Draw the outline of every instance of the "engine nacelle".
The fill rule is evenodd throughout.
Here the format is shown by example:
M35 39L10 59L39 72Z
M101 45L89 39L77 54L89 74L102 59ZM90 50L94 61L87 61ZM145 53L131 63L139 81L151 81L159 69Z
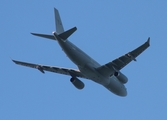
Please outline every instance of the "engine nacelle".
M120 72L115 72L114 74L115 78L116 76L117 78L120 82L124 84L128 82L128 78L123 74Z
M77 78L72 77L70 80L75 87L79 89L83 89L84 87L85 86L83 82Z

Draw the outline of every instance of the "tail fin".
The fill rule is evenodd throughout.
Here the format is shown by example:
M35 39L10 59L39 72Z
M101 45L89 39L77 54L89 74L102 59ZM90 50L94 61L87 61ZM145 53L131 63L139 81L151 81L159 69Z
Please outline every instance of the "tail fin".
M64 30L63 25L58 11L55 7L54 9L55 19L56 31L59 35L60 34L64 32Z
M55 18L56 32L53 32L53 35L42 34L34 33L30 33L33 35L41 37L50 39L55 40L63 40L63 41L67 40L68 37L74 33L77 29L78 28L74 27L66 31L64 31L63 24L62 24L60 16L58 10L55 8L54 7Z

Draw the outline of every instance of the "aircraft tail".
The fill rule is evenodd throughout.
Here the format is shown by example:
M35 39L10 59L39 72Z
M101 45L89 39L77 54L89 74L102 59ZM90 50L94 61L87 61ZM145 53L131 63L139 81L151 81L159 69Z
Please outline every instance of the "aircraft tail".
M54 9L55 19L56 31L59 35L60 34L64 32L64 30L63 25L58 11L55 7Z
M35 33L31 33L31 34L36 36L45 38L49 39L56 40L54 36L53 35L41 34Z
M78 28L74 27L62 33L57 35L57 33L53 32L53 35L41 34L35 33L31 33L31 34L36 36L50 39L55 40L62 39L63 40L67 40L67 38L73 34L77 29Z
M58 35L58 37L59 37L64 40L65 40L74 33L77 29L78 28L74 27ZM54 35L55 35L55 34L54 33Z
M77 29L78 28L74 27L66 31L64 31L63 25L58 11L55 7L54 10L55 18L56 32L53 32L53 35L41 34L35 33L31 33L31 34L36 36L50 39L55 40L63 40L63 41L67 40L68 37L74 33Z

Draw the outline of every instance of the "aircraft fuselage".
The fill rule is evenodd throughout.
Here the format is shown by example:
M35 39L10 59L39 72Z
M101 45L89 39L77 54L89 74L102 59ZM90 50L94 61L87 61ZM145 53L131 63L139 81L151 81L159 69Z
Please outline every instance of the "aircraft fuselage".
M64 40L58 40L57 38L58 43L65 53L73 63L77 65L82 74L95 82L100 84L107 88L110 91L117 95L122 96L126 96L127 94L126 88L125 87L115 76L109 77L104 76L97 71L96 68L100 67L101 65L85 53L80 49L74 45L74 44L67 40L63 41Z
M144 51L150 46L150 36L146 42L135 49L111 61L103 65L101 65L89 56L68 40L69 36L71 36L77 29L78 28L74 27L68 30L64 31L64 29L58 10L54 7L55 18L56 32L53 32L53 35L34 33L30 33L33 35L40 37L46 38L57 41L62 49L72 62L77 65L77 66L79 70L68 68L63 68L61 67L44 65L25 62L21 61L13 60L12 61L17 64L20 65L33 68L38 69L40 72L45 73L44 71L52 72L66 75L71 76L70 82L77 88L79 89L83 89L84 88L84 84L80 79L79 81L78 77L81 78L89 79L97 83L102 85L110 91L115 94L121 96L125 96L127 95L127 91L124 85L128 82L128 78L122 73L119 71L132 61L136 61L136 57L142 53Z

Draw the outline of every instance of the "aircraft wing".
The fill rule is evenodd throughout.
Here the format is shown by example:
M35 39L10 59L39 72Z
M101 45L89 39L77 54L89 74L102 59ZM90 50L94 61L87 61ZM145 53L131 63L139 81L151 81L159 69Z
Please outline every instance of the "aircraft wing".
M136 61L136 57L139 55L150 46L150 38L148 38L148 40L143 44L134 50L114 60L113 61L106 64L96 69L98 70L98 71L102 73L106 72L107 75L107 72L111 74L110 75L116 71L114 70L120 70L133 60Z
M37 69L43 73L46 73L43 71L47 71L61 74L68 75L73 77L77 77L89 79L90 78L86 78L79 70L71 69L57 67L53 66L49 66L43 65L35 64L24 62L13 60L12 59L13 62L19 65L20 65L33 68Z

